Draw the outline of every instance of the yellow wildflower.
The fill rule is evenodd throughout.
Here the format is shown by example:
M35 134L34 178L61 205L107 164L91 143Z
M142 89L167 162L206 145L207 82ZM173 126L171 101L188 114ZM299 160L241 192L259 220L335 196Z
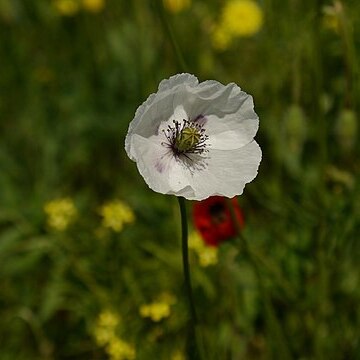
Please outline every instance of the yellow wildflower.
M215 49L220 50L226 50L230 46L232 38L231 34L222 26L216 26L213 31L212 34L212 42Z
M134 347L123 340L116 335L116 329L120 321L120 317L114 312L110 310L106 310L100 313L96 321L95 326L93 333L96 343L100 346L105 346L105 350L109 356L110 360L131 360L135 359L135 351Z
M96 342L99 346L104 346L108 344L115 336L116 338L115 332L116 328L120 321L119 316L115 313L109 310L104 310L106 311L101 312L98 317L95 326L93 334Z
M135 359L136 356L136 352L134 347L130 344L119 338L116 337L111 340L106 348L106 352L107 352L111 360L131 360Z
M154 322L157 322L165 318L170 316L170 307L169 303L160 301L158 302L154 302L150 304L143 305L141 306L139 311L141 316L143 317L147 317L151 318Z
M82 5L84 9L90 12L96 13L101 11L104 8L105 4L105 0L82 0Z
M195 251L198 256L199 260L199 264L204 267L217 264L218 260L218 250L216 247L212 247L205 245L199 233L195 231L192 231L189 236L189 248Z
M171 357L171 360L186 360L186 359L183 353L178 350L174 352Z
M191 5L191 0L163 0L163 4L166 10L167 10L172 13L178 13L190 7Z
M341 21L340 19L343 13L343 9L341 3L337 2L335 2L333 6L329 5L323 7L323 26L328 29L334 31L335 33L339 33L340 31L341 25Z
M234 36L251 36L257 33L261 28L263 24L263 13L260 7L255 1L251 0L232 0L226 3L222 11L221 22L221 26L224 32Z
M129 206L123 202L119 200L114 200L103 205L100 209L100 214L103 218L103 226L111 229L116 232L121 232L125 224L129 223L133 223L135 221L135 217L133 212Z
M189 248L195 250L195 251L200 250L204 247L204 244L202 239L199 233L195 231L192 231L189 235L188 244Z
M77 0L54 0L54 5L56 9L61 15L68 16L72 16L76 14L79 10L79 4Z
M70 198L64 198L55 200L49 202L44 205L44 210L48 217L47 220L48 226L56 230L61 231L65 231L69 224L73 221L77 214L77 210L73 202Z
M200 265L204 267L217 264L218 260L218 249L215 247L204 246L201 250L202 251L198 251L199 261Z
M114 331L114 330L110 328L100 327L95 327L94 332L93 330L93 335L96 342L98 346L104 346L108 344L114 337L115 336Z
M97 322L98 326L110 328L114 329L118 325L120 320L118 315L115 313L109 310L106 310L99 314L98 320Z

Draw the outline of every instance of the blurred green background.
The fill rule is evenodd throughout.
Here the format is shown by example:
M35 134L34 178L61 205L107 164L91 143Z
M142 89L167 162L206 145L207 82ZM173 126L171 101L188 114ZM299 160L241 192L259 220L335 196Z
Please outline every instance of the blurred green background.
M156 88L161 80L182 70L179 55L183 54L188 70L202 80L215 79L224 83L235 82L253 96L261 124L257 138L264 152L258 176L239 199L247 222L244 232L250 246L250 254L244 254L234 239L215 249L199 245L196 232L192 232L190 256L193 282L206 359L360 359L360 257L359 104L360 1L299 0L196 0L133 1L108 0L0 0L0 319L0 360L65 359L185 359L186 324L188 319L181 264L179 216L176 199L150 191L123 149L125 134L136 109Z

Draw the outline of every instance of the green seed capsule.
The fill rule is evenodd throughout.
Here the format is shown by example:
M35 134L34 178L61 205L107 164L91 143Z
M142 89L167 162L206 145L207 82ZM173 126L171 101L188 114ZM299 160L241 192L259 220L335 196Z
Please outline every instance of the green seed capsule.
M190 127L186 127L180 132L181 133L177 136L175 144L178 151L183 152L184 152L188 151L192 149L199 143L201 136L200 132L196 128Z

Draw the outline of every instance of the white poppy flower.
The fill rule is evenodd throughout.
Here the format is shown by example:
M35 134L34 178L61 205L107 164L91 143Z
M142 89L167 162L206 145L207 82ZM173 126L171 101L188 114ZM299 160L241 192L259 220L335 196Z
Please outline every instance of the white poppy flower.
M139 171L150 188L156 192L181 196L190 200L202 200L214 195L222 195L230 198L243 192L244 186L256 177L261 157L261 149L254 139L258 127L259 119L254 111L252 97L241 90L234 82L225 86L217 81L206 81L199 83L195 76L185 73L173 76L161 82L157 93L153 94L138 108L129 128L125 141L125 148L129 158L136 162Z

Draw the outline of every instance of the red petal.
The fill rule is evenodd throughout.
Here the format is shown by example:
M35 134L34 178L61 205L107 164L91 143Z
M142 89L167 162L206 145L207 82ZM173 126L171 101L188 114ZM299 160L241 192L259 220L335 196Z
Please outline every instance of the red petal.
M202 236L205 243L211 246L217 246L224 241L235 236L237 232L232 220L231 213L226 198L219 196L214 196L202 201L194 203L193 210L193 218L195 226ZM242 228L244 225L244 219L243 214L239 206L236 198L232 198L231 201L234 208L236 218Z

